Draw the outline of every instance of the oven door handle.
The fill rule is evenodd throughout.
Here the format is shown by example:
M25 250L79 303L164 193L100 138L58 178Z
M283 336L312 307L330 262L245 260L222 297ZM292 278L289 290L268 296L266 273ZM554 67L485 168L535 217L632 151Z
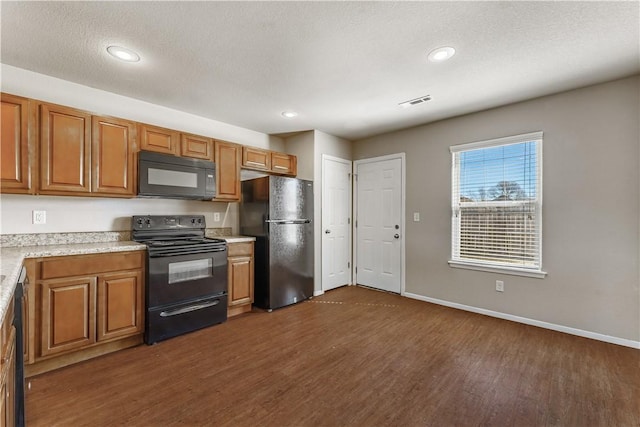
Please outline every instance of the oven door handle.
M173 249L175 250L167 249L148 249L149 255L151 258L164 257L187 255L201 254L223 252L227 250L226 246L225 248L216 248L212 249L210 248L194 249L196 248L188 249Z
M160 313L160 317L169 317L173 316L187 313L207 308L217 305L221 302L218 298L217 300L196 304L189 306L180 308L175 310L163 311Z

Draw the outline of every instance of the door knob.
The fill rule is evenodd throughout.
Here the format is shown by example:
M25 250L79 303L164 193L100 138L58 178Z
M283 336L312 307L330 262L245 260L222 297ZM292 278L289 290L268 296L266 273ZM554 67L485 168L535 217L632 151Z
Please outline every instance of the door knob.
M400 235L399 237L399 234L395 234L394 237L395 239L399 239Z
M328 229L326 229L325 232L325 234L330 234L331 231Z

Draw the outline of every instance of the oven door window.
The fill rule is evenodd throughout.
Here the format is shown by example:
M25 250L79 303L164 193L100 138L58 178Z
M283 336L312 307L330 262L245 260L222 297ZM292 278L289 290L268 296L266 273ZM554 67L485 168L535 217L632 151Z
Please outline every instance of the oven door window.
M207 258L205 259L201 259L186 261L169 263L168 268L168 283L170 284L206 278L213 276L213 262L212 258Z
M147 181L149 185L164 186L171 186L187 188L198 188L198 173L194 172L185 172L173 170L161 169L149 167L147 171Z

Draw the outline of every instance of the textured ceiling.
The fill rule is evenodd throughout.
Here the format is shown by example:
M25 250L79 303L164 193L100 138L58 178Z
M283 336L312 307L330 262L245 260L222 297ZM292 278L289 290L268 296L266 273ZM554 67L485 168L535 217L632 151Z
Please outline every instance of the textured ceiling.
M20 2L1 1L1 59L3 63L270 134L316 129L352 140L449 117L626 76L640 72L640 14L637 2ZM119 63L107 55L104 49L114 43L137 51L143 59L137 64ZM450 61L437 64L426 61L428 51L439 46L453 46L458 52ZM429 94L433 100L407 110L397 106L399 102ZM285 119L280 114L287 109L299 112L297 119Z

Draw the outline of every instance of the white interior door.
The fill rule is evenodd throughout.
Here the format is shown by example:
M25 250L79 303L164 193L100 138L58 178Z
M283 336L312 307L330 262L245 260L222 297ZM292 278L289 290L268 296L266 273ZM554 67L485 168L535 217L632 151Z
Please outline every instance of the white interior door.
M341 286L350 284L351 272L351 236L350 227L352 191L351 182L352 163L350 161L323 155L322 176L322 286L323 292Z
M356 166L356 244L356 283L392 292L401 293L402 285L404 242L403 166L404 158L400 155L354 162Z

